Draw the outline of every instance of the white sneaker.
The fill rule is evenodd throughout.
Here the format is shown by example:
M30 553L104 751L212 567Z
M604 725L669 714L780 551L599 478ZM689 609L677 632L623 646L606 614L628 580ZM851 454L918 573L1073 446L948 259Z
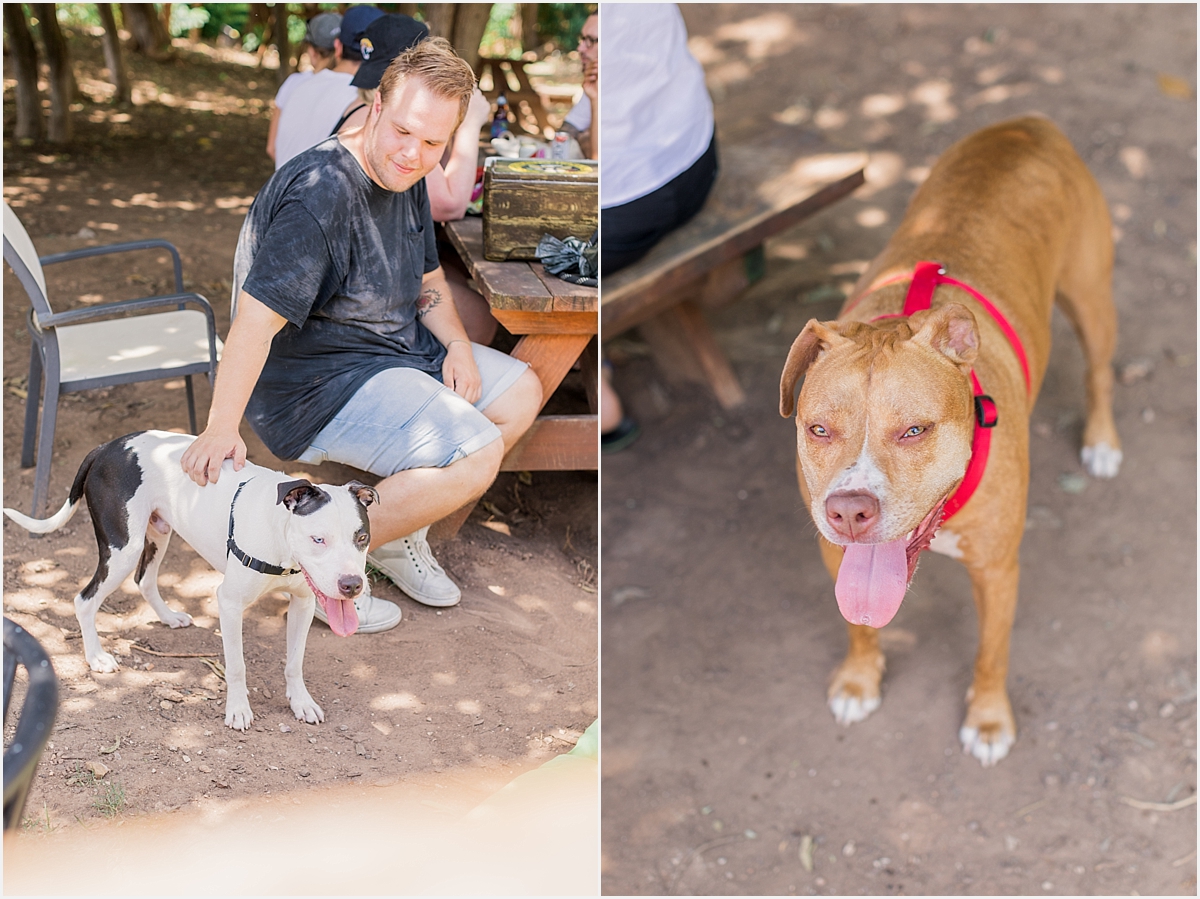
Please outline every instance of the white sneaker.
M370 590L370 583L367 581L361 594L353 600L359 623L355 633L371 634L388 630L398 625L402 617L401 608L396 604L386 600L373 597ZM328 625L328 618L318 601L315 607L315 618Z
M454 606L461 599L461 591L450 579L434 557L426 538L428 530L427 526L410 535L382 546L368 553L368 562L384 574L409 596L426 605L438 607Z

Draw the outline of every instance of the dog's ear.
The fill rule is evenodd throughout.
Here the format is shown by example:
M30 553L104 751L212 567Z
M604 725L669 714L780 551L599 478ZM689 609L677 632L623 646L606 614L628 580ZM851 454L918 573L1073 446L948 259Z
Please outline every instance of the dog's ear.
M911 339L918 344L926 346L946 356L964 375L968 375L978 355L979 345L979 335L976 321L971 311L961 304L951 303L934 310L915 314L911 319L916 331Z
M377 504L381 501L379 495L375 488L355 480L346 483L345 486L363 507L369 507L372 503Z
M794 396L796 384L822 352L828 349L836 343L847 339L835 330L836 322L824 324L812 318L794 341L785 363L780 382L780 414L787 419L795 411L795 400Z
M288 510L296 514L304 515L311 514L328 502L330 498L327 493L304 478L292 481L285 482L278 485L278 496L277 503L284 504Z

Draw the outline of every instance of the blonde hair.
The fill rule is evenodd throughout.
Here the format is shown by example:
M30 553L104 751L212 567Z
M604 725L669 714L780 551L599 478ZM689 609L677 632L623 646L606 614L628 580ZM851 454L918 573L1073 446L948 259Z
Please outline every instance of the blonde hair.
M409 77L418 78L434 95L459 102L459 111L455 128L462 122L467 112L476 83L475 75L468 63L457 55L448 41L440 37L424 39L396 57L384 72L377 89L385 106L392 92Z

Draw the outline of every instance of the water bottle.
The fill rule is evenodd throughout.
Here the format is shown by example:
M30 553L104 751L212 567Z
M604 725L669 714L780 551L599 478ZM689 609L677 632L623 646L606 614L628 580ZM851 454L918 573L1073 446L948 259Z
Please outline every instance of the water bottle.
M496 112L491 124L490 133L491 138L496 138L501 136L504 132L509 131L509 123L508 102L504 93L502 92L498 95Z

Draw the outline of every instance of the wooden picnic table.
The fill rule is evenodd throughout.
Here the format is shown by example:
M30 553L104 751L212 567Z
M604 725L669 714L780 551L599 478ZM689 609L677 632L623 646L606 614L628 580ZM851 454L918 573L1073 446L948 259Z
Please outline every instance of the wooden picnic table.
M484 259L481 217L469 216L461 220L444 224L444 230L483 296L488 300L493 316L511 333L520 337L511 355L528 363L543 385L543 407L577 360L581 359L589 413L572 415L540 415L519 443L506 454L500 470L594 470L598 468L598 397L596 381L598 362L595 339L598 329L598 289L571 284L547 273L539 262L492 262ZM455 533L474 507L474 502L436 525L434 535L442 539Z
M802 154L793 130L768 127L735 142L723 143L718 135L719 175L705 206L692 220L666 237L638 262L602 280L601 331L605 340L637 325L670 379L708 383L722 406L733 407L744 401L744 392L705 320L704 311L735 300L761 270L763 242L844 197L864 182L865 152Z

